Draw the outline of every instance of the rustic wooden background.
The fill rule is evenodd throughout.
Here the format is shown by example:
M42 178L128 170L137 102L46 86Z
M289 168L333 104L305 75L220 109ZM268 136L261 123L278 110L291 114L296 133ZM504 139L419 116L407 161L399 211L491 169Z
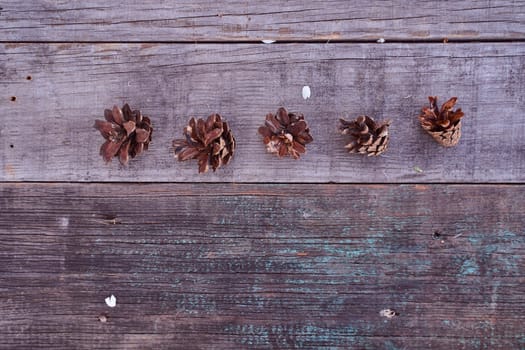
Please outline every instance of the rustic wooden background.
M525 349L525 0L421 1L412 0L324 1L114 1L2 0L0 8L0 348L5 349L405 349ZM218 111L231 122L239 147L231 164L215 173L197 175L196 163L174 161L169 141L179 137L189 116L205 116ZM155 130L150 150L124 168L117 163L105 164L97 152L102 139L92 125L106 107L127 102L152 117ZM305 113L315 139L302 160L277 159L267 154L256 131L267 113L281 106ZM393 120L391 146L384 156L371 158L347 155L336 129L338 118L365 114ZM428 95L457 96L465 115L461 144L452 149L441 148L420 129L416 118ZM110 309L103 300L114 293L118 306ZM308 84L312 97L304 101L300 90ZM379 315L385 309L396 310L393 319Z

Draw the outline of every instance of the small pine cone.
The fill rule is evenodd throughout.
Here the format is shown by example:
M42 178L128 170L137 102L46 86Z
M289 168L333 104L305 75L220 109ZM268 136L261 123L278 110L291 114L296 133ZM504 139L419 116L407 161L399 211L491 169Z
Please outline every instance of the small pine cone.
M438 143L446 147L450 147L454 146L458 143L461 136L461 119L464 115L461 109L453 110L454 106L457 101L457 97L453 97L443 104L440 110L437 105L437 97L428 97L430 103L429 107L423 107L422 112L419 117L421 125Z
M148 148L149 143L151 142L153 129L149 118L141 114L140 110L136 110L132 111L128 104L125 104L122 109L115 105L112 110L106 109L104 112L105 121L101 120L96 120L94 126L102 135L106 141L100 148L100 153L106 162L110 162L113 157L118 155L121 164L127 165L130 157L134 158Z
M282 157L289 155L295 159L299 159L301 154L306 153L306 144L313 141L308 125L302 114L288 113L286 109L282 107L277 110L276 116L271 113L266 115L265 125L260 127L257 131L264 137L263 141L266 146L267 151Z
M351 135L351 140L345 147L351 153L367 154L369 156L377 156L383 153L387 149L389 141L389 132L388 128L391 122L392 121L388 120L377 123L370 117L362 115L356 119L351 121L340 119L340 124L339 129L342 135Z
M226 121L223 121L219 114L212 114L206 120L191 118L183 133L186 139L177 139L173 140L173 144L175 155L179 161L185 161L191 159L198 159L199 169L199 173L204 173L208 171L210 164L214 172L222 165L227 165L233 156L235 148L235 139Z

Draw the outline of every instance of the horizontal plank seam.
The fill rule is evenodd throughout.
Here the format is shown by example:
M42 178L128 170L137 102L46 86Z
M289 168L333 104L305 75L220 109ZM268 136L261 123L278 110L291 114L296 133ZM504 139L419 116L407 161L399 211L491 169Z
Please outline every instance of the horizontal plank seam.
M37 185L41 184L43 185L54 184L58 185L65 184L73 184L86 185L90 184L101 185L114 185L118 184L125 185L209 185L261 185L259 186L271 185L352 185L350 186L361 185L365 186L372 185L414 186L437 185L446 186L450 185L467 186L524 186L525 182L470 182L466 183L460 182L330 182L243 182L229 182L223 181L219 182L215 181L170 182L142 181L138 182L124 181L0 181L0 185L15 185L26 184Z
M201 44L246 44L250 45L257 44L269 45L263 43L262 40L208 40L156 41L113 41L109 40L97 41L73 41L69 40L45 41L22 41L0 40L0 44L186 44L190 45ZM451 39L444 37L440 39L390 39L387 37L381 45L410 43L408 44L443 44L443 40L448 39L447 44L462 43L521 43L525 42L525 38L455 38ZM277 40L270 45L287 44L330 44L353 43L357 44L370 43L377 43L377 39L318 39L306 40L302 39L292 40Z

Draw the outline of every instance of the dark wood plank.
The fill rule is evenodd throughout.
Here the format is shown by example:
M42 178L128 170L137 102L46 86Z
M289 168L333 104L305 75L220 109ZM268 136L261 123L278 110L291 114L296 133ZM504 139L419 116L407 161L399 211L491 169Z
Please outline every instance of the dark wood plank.
M157 184L153 185L97 184L4 184L0 185L0 335L2 348L129 348L239 349L243 348L266 349L300 348L307 349L518 349L524 347L525 239L525 186L439 185L317 185L314 190L310 185ZM389 307L400 314L392 319L382 318L378 312ZM104 298L112 293L118 298L114 310L105 306ZM102 324L97 317L104 313L109 320Z
M389 40L441 40L445 38L466 40L525 39L525 2L521 0L472 1L464 0L455 1L403 0L385 1L381 0L348 2L343 0L285 1L274 0L264 1L213 1L201 0L155 1L113 1L93 0L80 2L39 0L33 1L3 0L0 15L0 38L9 41L182 41L239 41L268 39L283 40L375 40L382 38Z
M385 44L190 45L114 44L8 44L0 45L0 108L4 115L0 128L0 181L142 181L329 182L523 182L525 178L525 82L525 45L508 44L423 44L419 45ZM172 157L171 140L182 136L182 130L191 115L205 116L217 111L230 121L238 142L237 152L231 164L215 173L196 177L197 166L194 162L178 163ZM92 128L95 119L102 118L103 109L126 101L152 117L155 131L151 149L124 170L116 163L106 165L97 153L103 138ZM267 113L275 110L280 106L303 112L310 124L314 140L308 147L308 154L298 161L280 160L266 152L257 131ZM455 149L443 149L422 131L416 118L428 95L459 96L459 105L466 112L462 139ZM346 141L336 130L339 117L356 117L363 112L379 119L392 118L390 150L383 156L376 158L348 155L343 147ZM305 101L300 93L304 84L311 87L312 97Z

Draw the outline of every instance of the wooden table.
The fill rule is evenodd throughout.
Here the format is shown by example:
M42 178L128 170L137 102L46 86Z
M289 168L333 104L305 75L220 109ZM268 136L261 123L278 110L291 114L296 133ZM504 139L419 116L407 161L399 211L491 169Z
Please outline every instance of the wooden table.
M0 8L0 349L474 349L525 349L525 1L484 1L252 1L103 1L3 0ZM190 115L202 117L218 111L229 121L239 144L233 162L215 173L199 175L194 162L178 163L172 158L171 139L179 138ZM102 138L92 126L107 107L126 102L151 116L155 129L150 149L125 167L105 163L98 153ZM266 153L257 130L266 115L281 106L306 114L314 140L301 160L279 159ZM421 129L416 118L429 95L456 96L466 114L460 145L450 149L440 147ZM390 149L381 157L363 157L347 154L337 128L338 117L355 117L361 114L392 120ZM104 298L114 294L117 307L108 308ZM311 88L311 98L305 100L300 93L304 85ZM395 317L385 317L382 310L394 310Z

